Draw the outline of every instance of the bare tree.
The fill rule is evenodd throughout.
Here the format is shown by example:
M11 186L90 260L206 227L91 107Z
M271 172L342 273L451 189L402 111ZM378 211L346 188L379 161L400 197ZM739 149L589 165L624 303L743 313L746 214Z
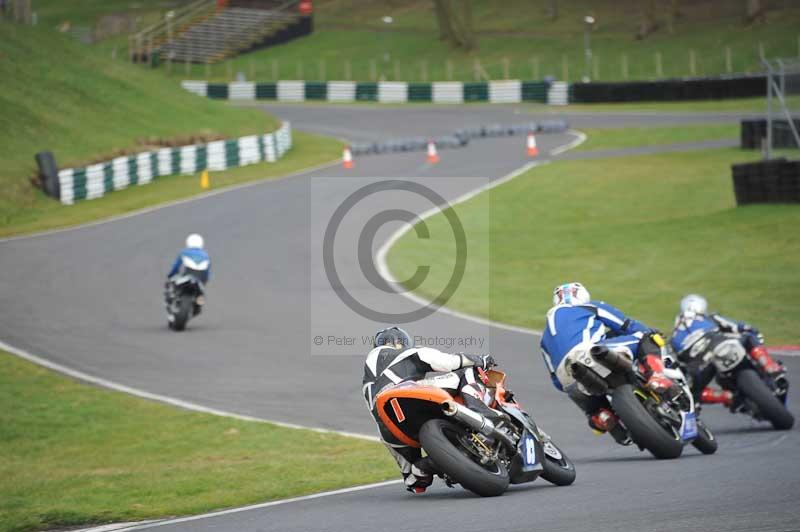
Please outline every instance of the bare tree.
M459 48L469 51L475 48L477 43L473 25L472 6L471 0L434 0L434 4L439 28L439 34L440 38Z
M745 11L745 24L765 22L766 20L766 7L761 0L746 0Z
M641 0L639 3L640 8L639 19L639 28L635 36L638 39L643 39L656 31L659 27L657 16L658 11L657 0Z
M556 20L557 19L559 15L558 6L558 1L556 0L550 0L549 4L549 8L548 10L550 19L552 20Z

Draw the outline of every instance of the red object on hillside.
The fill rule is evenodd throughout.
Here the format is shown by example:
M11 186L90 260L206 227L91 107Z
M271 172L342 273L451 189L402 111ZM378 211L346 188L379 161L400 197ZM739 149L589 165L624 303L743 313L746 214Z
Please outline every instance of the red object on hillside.
M228 0L218 0L216 1L217 9L220 10L225 9L228 5Z
M299 4L299 10L302 15L310 15L313 11L313 5L311 0L302 0Z

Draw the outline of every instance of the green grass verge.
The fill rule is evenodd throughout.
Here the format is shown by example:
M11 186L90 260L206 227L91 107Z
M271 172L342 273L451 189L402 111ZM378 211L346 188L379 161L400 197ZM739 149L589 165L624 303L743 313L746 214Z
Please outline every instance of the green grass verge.
M199 174L161 177L147 185L130 187L97 199L77 202L73 205L65 206L37 191L37 201L26 210L20 212L0 227L0 237L34 232L76 225L130 212L155 205L206 193L199 185ZM293 131L293 148L275 163L261 163L227 170L223 172L210 172L211 190L219 189L239 184L284 176L311 167L334 161L340 156L343 144L338 140L328 137Z
M576 148L575 151L590 151L627 148L631 147L660 145L711 140L736 139L739 135L739 124L714 124L712 125L687 125L671 127L646 127L581 129L588 136L587 140Z
M669 331L680 298L691 291L705 294L715 310L761 326L770 343L797 343L800 339L794 317L800 314L800 205L758 205L736 208L733 195L730 164L760 158L758 153L728 149L579 161L564 161L533 169L514 180L454 208L466 230L470 250L477 249L468 259L464 279L448 306L508 323L541 329L551 301L552 286L576 279L589 287L593 297L611 302L643 322ZM400 279L409 278L419 265L431 264L431 257L449 257L454 247L449 226L442 215L429 219L430 240L417 239L412 231L399 241L387 256L392 270ZM433 261L429 277L417 291L428 297L438 294L453 270L450 258Z
M47 214L58 207L31 185L28 178L36 172L34 153L44 150L52 150L60 167L66 167L109 156L122 149L135 149L145 139L185 137L201 134L231 137L274 130L278 124L275 118L261 111L241 109L190 94L160 74L118 61L114 62L94 49L78 44L68 37L42 26L33 28L0 21L0 77L3 81L0 96L0 227L7 233L7 226Z
M82 384L0 351L0 478L0 531L22 531L192 514L389 479L398 475L395 464L382 445L339 436L278 427L272 424L239 421L205 414L194 413Z
M549 75L575 82L584 76L583 17L591 12L598 22L591 38L594 61L588 72L593 79L607 81L623 79L623 54L627 59L629 79L653 79L657 77L683 77L691 75L690 51L694 51L696 76L726 73L726 47L730 48L732 72L760 71L758 46L761 42L768 57L797 57L800 10L796 6L774 9L767 14L767 24L743 25L743 3L720 2L696 4L682 2L683 17L675 21L672 33L668 28L666 12L659 12L660 30L642 41L634 39L640 15L638 7L620 10L619 1L579 0L559 3L560 17L553 22L547 15L548 0L473 0L475 27L479 34L477 51L467 53L455 50L439 39L432 1L422 0L395 3L352 0L315 1L315 30L312 35L235 58L229 62L210 66L209 78L223 82L240 71L252 79L296 79L323 80L348 79L345 63L349 62L352 80L373 80L371 69L374 61L377 76L388 80L427 81L448 79L446 62L450 60L454 80L473 81L475 60L492 80L505 77L504 60L508 60L508 76L513 79L534 79ZM189 68L191 77L201 79L206 76L206 67ZM173 66L171 76L185 77L183 65ZM385 15L391 15L394 21L390 26L380 22ZM656 53L661 55L661 75L656 68Z

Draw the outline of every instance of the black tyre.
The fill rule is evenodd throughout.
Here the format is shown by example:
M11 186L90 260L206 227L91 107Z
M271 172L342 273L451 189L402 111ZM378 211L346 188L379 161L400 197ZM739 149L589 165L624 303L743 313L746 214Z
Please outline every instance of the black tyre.
M751 369L746 369L739 372L736 377L738 390L757 406L760 414L763 418L771 422L774 428L778 430L788 430L792 428L794 423L794 417L785 407L781 401L777 398L767 385L755 371Z
M717 451L718 443L713 434L705 425L702 421L697 420L697 425L698 435L692 442L693 446L702 453L708 455L713 454Z
M176 331L183 331L191 315L194 302L192 297L188 295L182 295L178 304L178 309L174 316L174 320L172 322L172 329Z
M482 465L475 461L469 451L460 444L460 438L466 437L468 433L466 429L452 422L441 419L433 419L426 422L420 430L419 436L421 445L439 470L471 492L484 497L499 496L505 492L509 484L509 475L505 466L500 462Z
M667 429L657 422L635 394L633 385L626 384L614 389L611 402L614 410L628 429L634 442L650 451L658 459L673 459L678 457L682 454L683 444L679 435Z
M563 486L571 485L575 480L576 476L576 471L574 465L568 457L552 442L548 442L544 444L545 449L543 463L542 461L543 471L540 476L554 485Z

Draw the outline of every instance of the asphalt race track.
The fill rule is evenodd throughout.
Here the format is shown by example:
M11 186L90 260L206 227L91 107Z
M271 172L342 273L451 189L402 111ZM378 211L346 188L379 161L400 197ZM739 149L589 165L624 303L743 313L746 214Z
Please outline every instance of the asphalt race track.
M522 138L512 137L472 141L467 149L442 151L439 165L426 165L423 152L361 157L352 171L334 167L287 179L248 186L112 222L45 235L0 241L0 340L76 370L140 389L236 413L311 426L375 434L359 392L365 347L321 348L313 344L314 337L371 335L377 324L345 307L339 296L344 288L363 305L402 312L419 307L405 297L380 291L362 276L353 246L366 220L376 209L401 208L420 213L430 208L430 202L410 194L386 192L384 197L355 204L338 230L334 255L342 285L332 288L320 261L323 237L333 212L355 189L388 178L411 179L450 200L526 165ZM462 490L438 485L423 496L412 496L395 485L180 523L161 523L158 530L317 531L427 530L444 525L464 532L484 530L675 530L775 531L800 529L800 468L798 431L774 432L744 416L733 416L719 408L705 408L704 418L720 439L719 453L706 457L689 447L677 461L656 461L647 454L615 445L610 438L592 436L581 413L550 384L533 335L481 324L439 312L408 326L413 335L483 338L485 344L472 351L493 353L507 371L519 399L576 463L578 478L574 486L558 488L543 481L515 487L501 498L479 499ZM355 141L392 137L447 134L458 128L483 124L525 122L547 117L520 113L512 107L408 107L400 108L275 105L269 111L290 120L297 129L335 135ZM203 233L215 264L207 311L179 335L166 330L161 295L163 276L187 233ZM738 120L737 115L569 114L572 128ZM542 160L554 149L575 140L572 134L540 135ZM379 245L399 224L381 226L374 245ZM800 359L787 359L790 375L800 375Z

